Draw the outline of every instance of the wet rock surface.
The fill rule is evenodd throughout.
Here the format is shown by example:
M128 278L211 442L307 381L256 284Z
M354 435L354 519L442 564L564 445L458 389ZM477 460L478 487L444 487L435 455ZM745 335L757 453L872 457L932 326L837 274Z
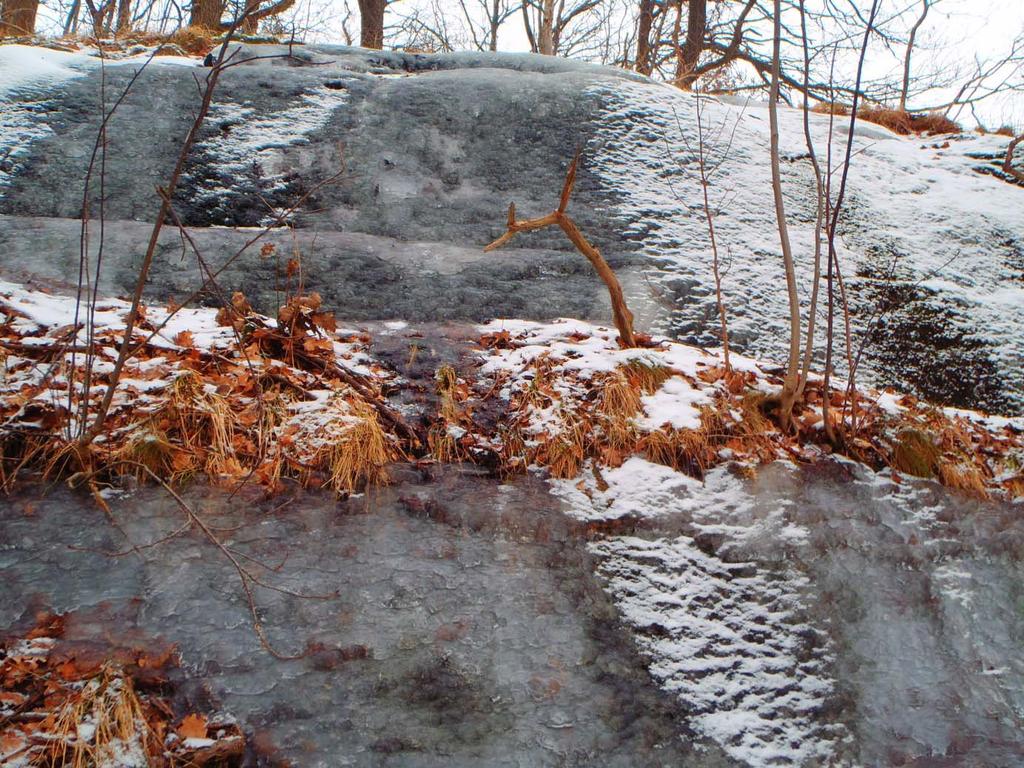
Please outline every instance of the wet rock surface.
M230 566L201 539L187 534L157 549L112 559L94 550L124 549L125 540L89 501L64 492L4 505L0 552L7 585L0 602L0 626L16 622L28 601L60 611L108 605L133 607L118 613L119 621L91 627L98 634L143 629L177 644L195 685L205 687L250 730L265 733L293 763L306 766L369 765L734 765L715 748L688 735L682 706L658 692L590 570L586 550L569 536L543 484L530 478L505 485L452 468L426 485L415 471L399 470L394 486L343 503L318 492L267 501L194 488L185 497L241 551L281 570L264 574L274 584L314 592L339 591L329 600L298 600L262 588L257 595L271 640L285 651L314 650L306 659L278 662L262 651L250 627L247 608ZM165 493L144 488L112 503L116 516L132 542L144 543L179 527L182 514ZM447 510L442 521L413 513L403 496ZM75 526L65 525L68 513L77 515Z
M778 464L745 481L723 468L662 498L662 507L624 527L580 525L583 509L570 499L559 503L536 477L501 483L471 468L395 469L395 485L344 502L319 492L292 491L269 501L251 493L191 487L183 495L234 549L271 567L261 571L269 584L337 597L307 601L258 587L257 598L270 639L282 651L307 653L291 663L272 659L253 636L245 600L230 564L193 532L151 549L113 558L102 553L157 539L181 526L181 510L160 490L146 487L110 500L120 533L90 499L64 490L14 497L0 511L0 558L6 586L0 598L0 626L16 626L36 610L78 611L77 639L137 632L179 645L192 700L207 698L240 718L243 728L299 765L694 765L1014 765L1023 758L1019 596L1024 593L1024 531L1013 506L967 501L926 482L895 486L842 463L801 470Z
M477 319L501 315L604 316L607 302L588 263L554 231L524 238L521 250L486 256L481 248L503 230L505 208L513 199L524 209L554 206L568 160L586 140L586 126L599 105L582 94L583 85L595 76L623 78L628 75L571 64L543 65L531 57L419 59L327 49L308 54L309 62L272 59L227 70L207 126L191 157L175 201L209 264L222 265L255 233L235 227L256 227L280 211L303 202L293 217L297 235L278 230L271 237L283 259L301 253L306 279L341 316L354 318ZM99 119L96 94L98 72L68 82L52 99L51 133L35 143L0 198L4 270L67 279L77 272L83 182ZM120 293L129 290L158 200L153 189L172 169L197 98L191 67L161 66L158 59L143 75L112 121L106 173L105 290ZM149 291L160 301L192 291L200 279L196 257L168 230ZM632 246L622 244L594 205L606 196L584 171L579 182L574 215L615 266L628 271ZM244 289L259 309L275 310L276 261L258 256L258 246L237 260L219 279L226 290ZM108 93L118 93L136 68L122 65L106 71ZM283 48L260 46L242 55L281 55Z

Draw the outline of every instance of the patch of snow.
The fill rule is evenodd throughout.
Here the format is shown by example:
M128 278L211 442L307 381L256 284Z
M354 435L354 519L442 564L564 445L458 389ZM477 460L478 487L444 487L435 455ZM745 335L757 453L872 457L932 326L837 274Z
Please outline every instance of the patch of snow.
M282 151L290 147L308 143L308 136L322 129L328 122L336 109L349 101L348 91L321 86L301 95L291 106L270 114L258 114L254 107L229 102L213 104L208 119L209 126L219 126L219 132L197 143L196 150L200 155L205 154L215 166L217 177L227 184L257 166L262 179L270 183L270 189L281 188L286 182L286 173L293 169ZM230 190L229 186L212 187L208 185L199 192L203 199L219 199Z
M50 88L83 74L83 68L90 63L90 58L83 54L60 51L43 47L15 44L0 46L0 98L6 99L16 92Z
M636 455L626 460L620 467L600 470L606 487L600 488L593 473L585 468L579 480L549 480L553 493L567 502L565 511L569 516L586 521L657 517L673 513L678 497L702 486L700 481L660 464L653 463Z
M599 559L598 570L648 662L651 675L686 704L694 730L719 744L730 756L751 766L844 764L836 758L841 745L853 739L844 725L823 722L818 714L837 693L828 668L835 655L826 636L801 620L799 590L807 586L805 577L769 572L751 563L727 563L701 551L688 536L670 538L615 537L588 546Z

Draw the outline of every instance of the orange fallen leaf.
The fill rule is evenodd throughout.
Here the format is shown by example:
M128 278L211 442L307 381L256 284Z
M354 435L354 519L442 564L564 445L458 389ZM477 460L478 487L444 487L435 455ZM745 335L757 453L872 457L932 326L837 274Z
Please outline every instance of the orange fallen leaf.
M177 733L182 740L193 738L207 738L207 723L206 718L201 715L191 714L185 717L177 729Z
M9 730L0 735L0 757L5 756L12 755L22 750L26 743L25 737L20 733L13 730Z

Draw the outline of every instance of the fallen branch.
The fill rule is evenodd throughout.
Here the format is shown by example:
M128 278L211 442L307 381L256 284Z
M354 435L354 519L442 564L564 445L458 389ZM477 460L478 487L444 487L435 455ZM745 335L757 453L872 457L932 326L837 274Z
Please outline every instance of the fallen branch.
M626 304L621 286L614 272L600 253L585 237L566 211L575 181L579 158L578 153L572 161L567 172L558 208L548 215L533 219L517 220L514 201L509 207L506 232L484 248L485 253L495 250L511 241L517 233L541 229L554 225L559 226L573 244L591 263L607 287L611 301L614 321L619 334L619 343L623 348L637 347L633 326L633 317Z

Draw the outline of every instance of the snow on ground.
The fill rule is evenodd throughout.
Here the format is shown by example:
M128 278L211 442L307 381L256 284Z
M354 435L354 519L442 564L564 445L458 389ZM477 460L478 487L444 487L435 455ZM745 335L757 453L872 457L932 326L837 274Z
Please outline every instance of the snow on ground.
M366 410L351 404L352 391L262 355L244 342L248 351L242 354L235 330L219 318L217 309L147 306L132 338L149 348L142 356L128 360L112 404L112 414L124 414L144 434L147 415L164 406L177 379L191 370L192 356L212 352L226 365L240 367L239 381L249 378L248 372L291 382L304 392L304 398L287 397L270 403L283 411L274 432L288 448L286 452L310 463L314 455L366 418ZM66 413L68 434L77 434L78 412L67 413L69 376L72 370L77 397L85 390L80 379L87 363L83 350L89 341L86 304L78 312L74 297L46 293L0 280L0 314L5 330L0 347L7 341L14 351L0 358L0 406L6 427L47 430L46 417L39 418L39 406ZM93 319L97 352L90 369L97 375L112 372L130 304L120 299L102 299L96 303ZM338 330L328 342L335 360L368 380L392 377L367 352L363 334L353 330ZM221 379L218 385L203 382L205 397L218 398L220 388L232 389L230 379ZM105 382L92 382L90 399L95 405L106 390ZM252 401L252 393L234 396L243 405ZM274 319L260 318L269 328L277 327ZM79 352L67 349L76 342ZM38 351L40 360L30 355Z
M46 112L52 96L61 83L84 74L82 67L89 57L79 54L70 54L36 46L0 45L0 193L17 171L31 143L52 133L52 129L39 117Z
M965 376L994 379L976 382L975 400L990 410L1022 411L1024 402L1024 190L974 170L1005 148L1007 138L998 136L900 137L881 127L861 122L856 132L840 254L854 310L866 316L886 297L897 297L901 306L888 314L881 326L883 339L870 347L865 367L870 380L927 395L957 389L941 381L929 384L925 373L941 380L946 359ZM718 332L708 236L702 210L697 157L699 153L695 97L660 84L611 79L589 90L603 101L586 161L614 202L610 212L650 259L649 279L663 300L673 306L667 313L651 309L649 296L630 296L639 315L648 314L654 331L704 345L715 343ZM768 116L765 104L732 105L705 98L703 103L707 163L713 171L710 192L725 279L723 287L733 342L741 351L761 359L779 359L786 347L789 332L779 242L770 195ZM780 110L781 147L788 217L806 314L812 273L815 199L813 174L807 155L800 110ZM810 121L819 157L824 163L829 125L827 116L813 114ZM835 124L834 160L844 151L846 126L840 118Z
M614 329L578 320L563 319L550 323L502 319L479 327L482 334L509 334L514 341L514 348L492 352L485 359L480 372L485 375L506 375L501 396L509 397L530 387L536 377L533 365L542 359L551 365L552 387L562 397L548 408L533 410L528 431L534 434L555 430L567 412L575 409L599 376L613 374L631 364L672 371L673 375L661 384L657 390L641 398L642 414L636 420L636 426L648 431L666 426L673 429L695 429L700 426L701 408L710 404L717 387L713 381L702 381L698 377L723 364L719 354L666 340L649 348L621 349L618 344L618 334ZM749 372L764 379L765 390L770 391L772 386L756 361L734 354L731 361L735 369Z
M660 685L684 702L692 728L747 765L848 765L855 737L844 721L834 716L845 707L832 628L817 610L822 598L809 575L831 533L816 507L837 505L835 498L801 497L802 489L820 487L789 462L771 462L772 450L742 454L748 444L740 440L717 443L718 465L705 467L703 481L637 453L610 465L600 450L592 451L574 476L548 479L552 492L563 500L566 515L606 534L589 545L604 583ZM600 404L616 372L637 361L672 372L653 393L642 398L632 423L642 432L671 429L700 431L703 406L721 404L730 383L720 375L721 355L665 340L645 349L620 349L615 330L570 319L546 324L498 319L482 327L482 374L493 377L503 397L524 410L526 434L539 441L558 437L574 414L600 421ZM952 542L944 521L965 501L945 498L941 486L834 457L826 469L848 478L841 497L851 516L866 515L865 536L875 530L877 516L902 539L933 553ZM938 568L933 588L958 619L973 595L959 570ZM874 413L897 424L916 417L913 400L876 391ZM952 410L947 415L999 435L1024 432L1024 422ZM742 387L757 392L776 392L779 381L751 360L737 356L732 362L746 374ZM884 697L885 681L864 674L865 699ZM925 733L928 727L910 715L892 727L893 732ZM878 633L876 643L890 643L906 627ZM880 722L893 716L885 704L870 712ZM737 425L724 415L727 434ZM632 536L613 533L634 528Z

